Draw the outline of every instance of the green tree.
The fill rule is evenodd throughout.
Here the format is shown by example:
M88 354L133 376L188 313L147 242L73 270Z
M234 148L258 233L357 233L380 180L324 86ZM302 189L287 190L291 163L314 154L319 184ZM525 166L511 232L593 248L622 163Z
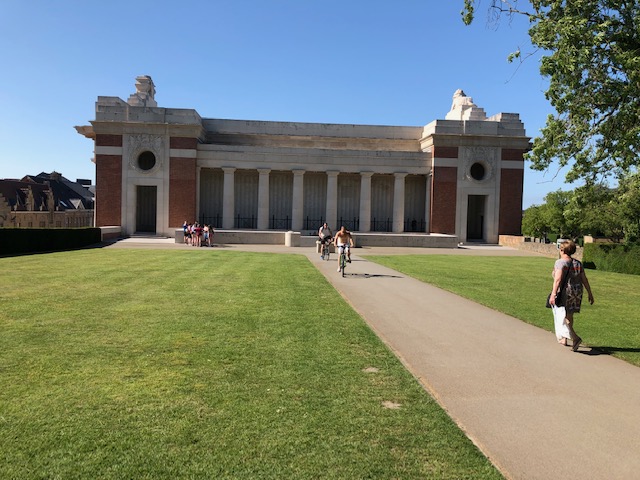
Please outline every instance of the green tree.
M574 189L571 199L565 209L564 216L568 223L576 226L579 233L578 236L588 235L605 237L617 242L621 241L624 237L624 220L621 214L617 200L617 191L603 184L587 185Z
M524 211L522 221L522 235L539 238L546 238L549 232L550 234L549 228L545 220L545 205L533 205Z
M636 173L627 177L620 182L615 200L615 204L618 209L620 217L623 219L625 238L626 242L638 242L640 239L640 174Z
M549 231L556 233L562 238L576 238L580 235L579 227L574 218L564 216L565 212L573 196L573 192L558 190L557 191L548 193L544 198L545 202L544 215L544 222L548 225Z
M557 234L561 237L574 239L587 235L605 237L613 241L637 242L640 238L640 174L634 174L623 179L617 188L611 188L603 184L588 184L569 191L557 190L546 195L544 204L530 206L523 214L522 230L524 235L546 238L548 234Z
M533 169L546 171L555 160L561 166L570 165L566 180L583 179L590 182L613 175L621 178L633 172L639 163L640 143L640 28L640 3L636 0L531 0L526 2L528 10L519 10L517 0L490 0L490 18L496 20L502 16L526 15L530 23L529 33L532 45L543 52L540 68L541 74L549 78L549 89L544 93L557 113L549 116L540 136L534 139L532 151L528 154ZM467 25L473 21L478 0L464 0L463 20ZM511 60L522 56L519 51L510 56Z

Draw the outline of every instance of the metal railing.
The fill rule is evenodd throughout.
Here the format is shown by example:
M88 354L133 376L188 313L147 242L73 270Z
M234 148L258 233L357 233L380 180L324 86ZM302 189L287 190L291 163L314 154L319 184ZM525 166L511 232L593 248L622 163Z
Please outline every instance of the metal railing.
M380 220L375 218L373 218L371 222L371 226L370 228L372 232L391 232L393 229L393 224L392 220L388 218L384 220Z
M203 225L209 225L215 228L222 228L222 219L220 215L219 214L214 216L206 216L203 214L200 215L199 223Z
M424 219L416 220L418 219L409 219L407 218L404 223L404 232L420 232L424 233L426 230L426 223Z
M370 226L370 232L393 232L393 222L391 218L382 219L372 218ZM424 219L406 218L404 222L404 232L426 232L426 222ZM257 228L257 216L241 217L238 213L234 220L234 228L253 229ZM292 220L290 217L278 218L274 215L270 218L269 229L278 230L290 230L292 227ZM359 227L359 218L347 219L340 217L336 225L329 227L338 230L343 224L349 231L358 231ZM317 230L327 220L323 217L315 218L306 217L303 222L303 230ZM198 223L210 225L215 228L222 228L222 218L220 214L212 216L206 216L202 213Z
M281 218L276 218L274 214L270 221L270 229L279 230L291 230L292 221L289 217Z
M326 220L321 217L318 219L312 219L307 216L303 223L304 227L303 230L317 230L323 225Z
M257 229L257 217L253 216L249 217L242 217L238 214L235 218L235 228L244 229Z
M341 216L336 226L336 230L338 230L341 226L345 226L346 229L350 231L357 231L359 228L359 218L354 217L352 220L346 219L342 217Z

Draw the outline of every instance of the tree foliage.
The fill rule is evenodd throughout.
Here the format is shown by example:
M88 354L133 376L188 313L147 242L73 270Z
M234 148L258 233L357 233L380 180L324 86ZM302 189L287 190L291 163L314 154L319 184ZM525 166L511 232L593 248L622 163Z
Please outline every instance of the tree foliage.
M546 217L546 205L533 205L524 211L522 222L522 231L525 236L540 238L547 238L549 233L554 233L549 230L549 226Z
M575 189L572 194L571 199L565 209L564 216L571 224L575 225L576 230L580 236L587 234L592 236L605 237L617 242L622 241L625 235L624 220L620 213L616 199L617 191L602 184L584 186Z
M564 238L577 238L587 235L607 238L615 242L637 242L640 238L640 174L632 174L622 180L617 188L611 188L603 184L586 185L571 191L560 190L546 194L543 205L534 205L524 211L522 226L523 235L546 238L550 234L556 234Z
M617 207L619 215L623 218L625 237L628 242L638 242L640 239L640 174L636 173L621 180L615 199L615 203Z
M579 234L577 225L565 216L565 212L572 198L572 193L560 190L548 193L545 197L546 206L546 210L545 214L550 231L558 233L563 238L576 238Z
M640 3L636 0L531 0L525 3L528 10L519 10L517 0L491 0L489 10L491 20L503 16L526 15L530 22L529 34L533 45L542 51L540 72L549 79L549 89L544 93L557 113L548 117L540 136L534 139L533 147L528 156L535 170L547 170L555 160L561 166L570 165L567 181L582 179L588 183L614 176L622 178L636 171L640 150L640 30ZM463 20L467 25L474 20L476 6L481 0L464 0ZM516 52L511 58L519 57L521 52Z

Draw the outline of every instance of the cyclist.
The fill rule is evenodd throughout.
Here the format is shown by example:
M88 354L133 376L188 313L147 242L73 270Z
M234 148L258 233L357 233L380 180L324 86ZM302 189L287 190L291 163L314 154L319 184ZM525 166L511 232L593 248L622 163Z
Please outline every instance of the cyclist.
M335 235L334 242L336 246L339 250L339 254L340 254L344 251L347 256L347 262L351 264L351 248L354 244L353 239L350 232L343 226L341 226L340 231ZM340 266L340 256L338 254L338 263ZM339 273L341 270L339 265L338 270Z
M332 239L333 235L331 230L328 226L326 222L319 228L318 234L320 241L321 259L324 259L323 250L324 245L329 243Z

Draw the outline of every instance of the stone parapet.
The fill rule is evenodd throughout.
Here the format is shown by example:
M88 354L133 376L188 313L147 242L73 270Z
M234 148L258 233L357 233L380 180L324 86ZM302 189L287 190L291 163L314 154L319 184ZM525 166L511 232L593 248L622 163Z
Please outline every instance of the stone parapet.
M454 235L434 234L389 233L385 234L373 233L356 233L358 247L405 247L428 248L458 248L458 237Z
M500 245L540 254L552 258L559 258L559 251L557 245L554 243L545 243L537 239L531 237L500 235L499 240ZM576 253L572 256L576 259L582 261L583 255L583 248L579 246L576 247Z
M122 231L121 226L102 226L98 228L100 228L101 232L101 239L104 243L104 241L114 240L122 236Z
M354 247L404 247L427 248L458 248L458 237L451 235L394 233L366 233L359 232L353 233ZM242 230L215 229L213 244L249 244L282 245L294 247L317 247L317 235L310 236L302 235L298 232ZM184 243L183 229L175 229L175 243Z

